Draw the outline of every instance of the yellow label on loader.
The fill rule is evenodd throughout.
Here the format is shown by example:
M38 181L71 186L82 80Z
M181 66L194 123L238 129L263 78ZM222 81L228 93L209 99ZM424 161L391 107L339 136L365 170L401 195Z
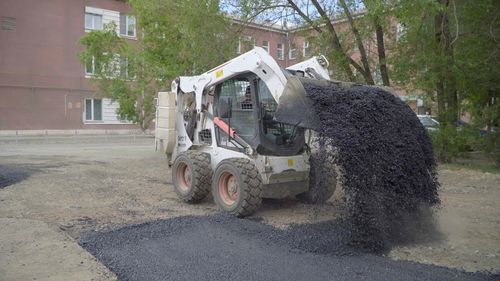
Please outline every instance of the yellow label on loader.
M217 71L216 74L216 78L222 77L223 75L223 70L221 69Z
M288 159L288 166L290 167L294 165L294 160L292 159Z

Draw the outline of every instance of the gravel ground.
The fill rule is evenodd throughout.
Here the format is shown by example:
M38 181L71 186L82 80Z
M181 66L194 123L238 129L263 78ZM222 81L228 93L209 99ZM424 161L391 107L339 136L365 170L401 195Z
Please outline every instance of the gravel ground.
M0 141L0 163L3 172L15 170L28 171L29 176L0 189L0 219L11 226L0 228L0 280L12 281L19 280L116 280L114 274L97 262L77 244L83 233L92 233L103 237L93 241L106 244L106 235L137 230L137 244L146 243L145 238L151 237L147 227L157 228L166 234L161 239L176 242L148 249L161 256L163 250L185 249L189 244L200 245L242 241L258 253L255 260L240 255L242 261L235 270L225 268L224 272L245 271L247 266L258 265L257 275L270 269L266 264L275 264L277 272L298 268L307 269L307 279L320 278L303 264L318 265L318 272L333 274L335 269L346 278L357 279L357 263L362 273L371 272L362 266L383 270L386 265L390 271L400 267L413 270L415 276L424 275L427 270L446 276L457 274L463 278L476 278L451 270L402 262L398 263L390 260L402 260L453 268L470 272L487 271L500 273L500 190L500 175L461 169L439 169L439 179L442 185L440 192L442 206L439 212L439 226L446 238L421 244L396 246L386 257L373 256L343 255L352 251L336 237L336 219L339 213L336 203L332 201L322 206L305 205L293 200L265 200L257 213L247 220L216 220L218 211L210 198L196 205L183 204L176 196L171 185L171 176L165 157L154 152L153 139L148 137L127 138L119 137L90 136L83 138L31 139L16 143ZM179 261L171 260L173 266L186 258L188 268L201 259L208 265L217 261L209 259L209 252L196 261L193 252L179 253ZM241 253L227 246L222 253L231 254L237 260ZM279 261L289 253L289 263L278 267ZM191 233L190 228L196 228L196 223L207 230ZM353 267L332 267L337 264L345 265L351 260ZM131 248L115 248L117 253ZM224 268L223 263L218 263L213 267ZM212 232L220 239L205 235ZM154 221L158 223L131 227ZM168 227L180 228L179 233ZM266 263L257 263L265 257ZM321 229L331 229L326 234ZM110 249L103 246L103 253Z
M280 230L256 221L232 218L223 215L196 217L181 217L132 226L109 232L88 234L82 238L81 245L95 256L116 274L120 280L330 280L334 275L336 280L495 280L494 276L466 273L441 267L407 262L398 262L385 257L359 253L347 247L342 237L342 226L334 223L323 223L318 226L299 225L286 230Z

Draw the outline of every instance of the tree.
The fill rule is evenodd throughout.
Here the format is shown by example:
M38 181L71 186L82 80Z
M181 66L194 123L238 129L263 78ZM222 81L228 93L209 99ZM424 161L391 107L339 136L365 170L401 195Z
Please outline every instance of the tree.
M95 72L93 81L101 94L119 102L120 108L118 113L121 118L131 120L138 123L143 130L147 129L154 117L154 109L153 100L159 90L168 88L171 81L179 75L190 75L199 74L226 60L235 52L235 36L228 31L228 20L220 11L218 1L204 0L188 0L184 1L164 0L129 0L132 14L136 17L138 26L137 41L131 41L118 36L116 32L116 25L112 24L107 26L101 31L92 31L85 34L80 41L85 48L79 55L81 63L94 65Z
M499 85L500 70L497 65L500 58L500 21L498 17L500 13L500 2L491 0L479 1L451 0L400 0L395 13L399 23L405 28L398 44L398 51L393 60L396 80L407 82L408 86L423 90L437 103L437 109L441 128L437 136L436 148L438 157L443 161L451 161L458 151L462 131L457 131L456 125L462 111L466 111L472 114L473 125L478 129L485 127L490 131L489 137L479 139L480 141L491 140L490 150L495 152L500 164L500 137L491 128L499 125ZM473 137L480 137L477 129Z
M364 1L354 0L322 1L315 0L307 1L279 0L226 0L227 10L236 11L244 19L252 21L256 18L275 19L281 19L285 21L293 21L304 29L316 32L316 43L327 52L337 79L357 80L355 73L359 73L366 84L375 84L373 71L378 63L384 86L390 86L389 71L387 66L384 36L388 29L381 19L386 17L389 13L388 4L384 1L368 0ZM366 48L366 42L376 30L378 54L372 58ZM346 18L349 28L347 32L340 29L331 22L339 18ZM355 60L350 56L353 47L359 50L360 56L359 62ZM363 13L369 17L359 17L360 9L364 9ZM349 38L353 38L355 44L351 44Z
M238 11L242 17L250 21L256 18L280 18L284 21L293 22L309 32L315 32L317 45L325 46L334 70L336 79L355 80L353 69L361 75L363 83L374 84L372 72L377 66L384 85L393 85L418 94L426 94L424 98L437 104L436 108L430 106L428 110L437 113L441 126L440 132L434 135L436 156L442 161L451 161L465 147L464 142L470 142L464 136L465 129L457 129L457 121L465 111L472 115L475 142L480 143L485 150L493 152L500 165L500 134L497 129L500 124L500 69L497 64L500 59L500 2L492 0L473 1L459 0L350 0L323 1L315 0L306 1L296 0L227 0L232 3L232 11ZM341 30L338 25L331 24L333 19L345 18L348 25L348 30ZM371 55L365 44L374 38L376 46L376 56ZM360 54L359 60L354 61L348 52L356 47ZM486 137L479 137L479 128L487 130ZM395 33L392 29L396 22L398 27Z
M459 100L463 100L461 107L471 113L475 127L484 128L486 133L478 139L484 145L484 149L493 154L498 166L500 165L500 68L497 64L500 60L500 2L491 0L487 1L478 1L452 0L450 9L454 10L450 18L454 19L452 27L453 38L452 43L455 53L456 77Z

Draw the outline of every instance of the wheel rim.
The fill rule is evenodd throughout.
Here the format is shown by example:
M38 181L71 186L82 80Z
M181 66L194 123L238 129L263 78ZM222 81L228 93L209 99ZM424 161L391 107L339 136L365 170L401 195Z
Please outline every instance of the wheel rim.
M177 170L177 180L179 187L182 191L187 191L190 189L191 185L191 174L190 167L186 164L185 163L181 163L180 165L179 163L179 168Z
M219 179L218 185L218 189L221 200L227 205L233 205L236 201L238 197L239 189L237 178L235 176L228 172L223 172Z

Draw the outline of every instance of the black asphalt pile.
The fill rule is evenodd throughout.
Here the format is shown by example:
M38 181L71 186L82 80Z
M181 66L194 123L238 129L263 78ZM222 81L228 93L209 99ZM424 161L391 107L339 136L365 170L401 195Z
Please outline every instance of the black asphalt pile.
M309 97L313 102L320 124L318 132L318 142L322 163L341 166L339 178L344 191L348 218L352 233L352 242L369 251L386 251L394 244L411 242L421 238L419 234L431 234L433 223L431 207L439 205L436 163L430 138L413 111L399 98L388 92L376 87L360 86L345 87L335 84L327 87L310 84L303 84ZM333 169L323 169L318 178L335 177Z
M112 271L116 274L119 280L256 280L385 280L495 280L496 277L483 274L471 274L456 270L436 266L394 261L385 257L368 254L362 254L346 248L343 238L343 227L334 222L311 225L302 225L293 227L287 230L280 230L257 221L236 218L220 214L211 216L196 217L188 216L150 222L144 224L126 227L106 232L90 232L81 236L80 245L87 250ZM337 255L332 253L350 253L350 255Z
M6 187L16 183L24 180L30 176L31 172L25 169L14 167L9 167L4 165L0 165L0 189L2 189Z

